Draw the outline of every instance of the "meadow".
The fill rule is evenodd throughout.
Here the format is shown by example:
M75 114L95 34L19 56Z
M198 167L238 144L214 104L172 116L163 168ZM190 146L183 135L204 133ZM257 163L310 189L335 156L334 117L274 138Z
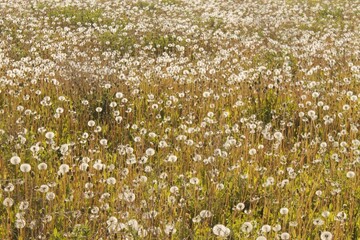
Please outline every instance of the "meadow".
M77 1L45 0L0 0L0 239L47 239L54 240L77 239L118 239L199 240L240 239L349 240L360 239L360 4L357 0L142 0L81 0Z

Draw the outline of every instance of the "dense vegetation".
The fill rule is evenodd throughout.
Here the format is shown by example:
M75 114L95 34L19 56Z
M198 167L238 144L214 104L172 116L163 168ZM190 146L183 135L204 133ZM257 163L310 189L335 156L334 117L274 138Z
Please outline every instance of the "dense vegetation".
M0 239L312 239L360 239L360 233L360 26L360 3L352 0L319 1L283 0L170 0L112 1L108 0L54 1L35 1L7 0L0 3Z

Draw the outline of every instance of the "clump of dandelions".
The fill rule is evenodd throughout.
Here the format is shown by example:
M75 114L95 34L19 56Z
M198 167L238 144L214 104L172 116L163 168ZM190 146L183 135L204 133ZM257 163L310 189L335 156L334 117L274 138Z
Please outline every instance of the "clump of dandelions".
M231 233L230 229L225 226L221 224L218 224L214 226L212 230L215 235L221 238L227 238L230 234Z

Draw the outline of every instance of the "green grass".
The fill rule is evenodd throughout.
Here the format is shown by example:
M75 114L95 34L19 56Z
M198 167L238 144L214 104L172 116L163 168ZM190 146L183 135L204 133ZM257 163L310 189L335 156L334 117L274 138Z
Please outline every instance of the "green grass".
M326 9L321 10L318 12L318 16L323 19L334 19L335 21L339 21L343 20L344 14L343 15L343 10L339 8L332 9L328 8L324 8Z
M90 23L99 23L101 22L102 14L102 10L100 9L92 10L94 9L81 9L76 7L70 6L66 6L68 7L60 7L54 8L49 10L48 15L52 19L56 18L65 19L69 19L71 25L76 25L79 23L85 25L83 24Z

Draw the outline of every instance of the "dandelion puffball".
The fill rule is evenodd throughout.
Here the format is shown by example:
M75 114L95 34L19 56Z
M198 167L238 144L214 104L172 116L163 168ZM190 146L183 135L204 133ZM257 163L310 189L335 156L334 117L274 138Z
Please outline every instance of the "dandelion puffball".
M45 135L46 138L50 140L54 138L55 136L56 135L52 132L47 132Z
M68 164L62 164L61 166L60 164L59 171L60 173L64 174L70 171L68 170L70 169Z
M148 148L145 153L147 156L153 156L155 154L155 150L152 148Z
M20 165L20 170L25 173L30 172L31 168L31 165L26 163Z
M355 172L351 171L348 171L346 175L348 179L349 178L354 178L355 176Z
M102 139L101 138L100 143L102 146L106 146L108 143L107 139Z
M16 156L14 156L10 158L10 163L14 165L16 165L20 163L21 161L20 157Z
M281 208L279 212L280 212L281 215L285 215L288 214L289 211L288 208Z
M212 230L215 235L221 237L225 237L229 236L231 231L230 230L230 229L225 226L221 224L218 224L214 226Z
M267 224L265 226L264 224L261 228L261 231L264 233L270 232L271 230L271 226Z
M280 236L281 240L289 240L290 238L290 234L286 232L283 232Z
M243 203L238 203L235 208L236 210L241 211L245 208L245 204Z
M3 200L3 205L6 207L10 207L14 204L14 200L11 198L8 197Z
M39 164L38 165L38 170L46 170L47 168L47 164L43 162Z
M253 227L252 223L250 222L247 222L243 223L241 227L241 231L245 233L250 233L252 231Z
M260 236L255 239L257 240L267 240L267 238L263 236Z
M177 156L176 156L172 154L170 155L169 155L166 161L169 162L173 162L173 163L177 161Z
M331 240L333 237L332 233L327 231L325 231L321 233L320 238L322 240Z
M257 153L256 149L253 148L249 150L249 155L251 155L251 156L256 154Z

